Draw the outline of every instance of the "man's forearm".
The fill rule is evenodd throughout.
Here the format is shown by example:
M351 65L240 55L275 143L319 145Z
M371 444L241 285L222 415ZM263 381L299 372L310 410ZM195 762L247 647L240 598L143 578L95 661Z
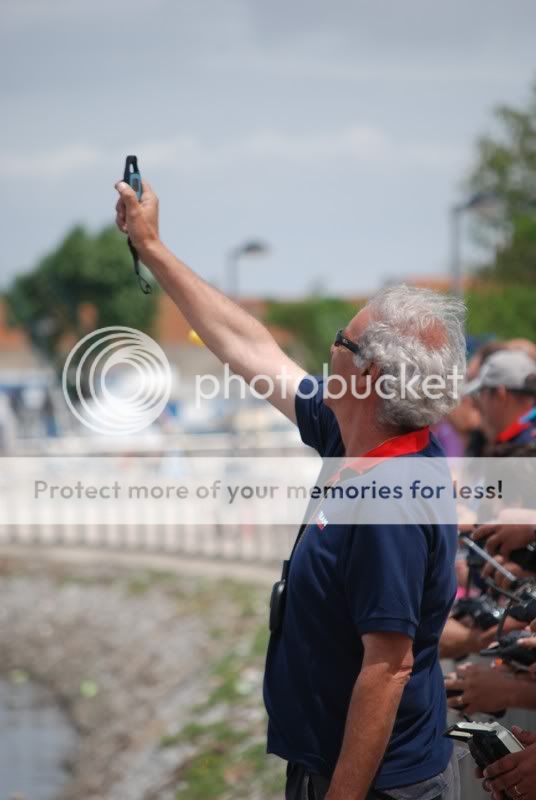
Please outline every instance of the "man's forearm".
M277 345L269 332L260 322L225 295L205 281L190 269L160 242L154 242L140 252L140 258L149 269L211 351L222 361L228 363L233 370L242 374L248 380L255 374L253 357L251 361L252 367L252 375L243 374L249 370L248 357L243 354L248 346L256 352L255 363L259 371L259 348L276 349Z
M364 800L380 765L389 741L403 690L408 678L406 674L394 675L382 663L363 670L358 677L353 692L347 717L342 747L326 800Z
M473 646L475 638L474 631L452 618L448 618L440 639L439 648L440 658L450 658L455 659L464 656L473 651Z

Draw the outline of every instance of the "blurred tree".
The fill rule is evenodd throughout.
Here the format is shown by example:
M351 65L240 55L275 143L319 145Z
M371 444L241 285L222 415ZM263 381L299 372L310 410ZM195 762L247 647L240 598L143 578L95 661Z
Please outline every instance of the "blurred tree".
M465 298L468 308L467 330L469 334L477 336L495 334L499 339L518 338L526 338L536 341L536 286L528 286L521 283L500 285L496 284L484 285L468 292Z
M476 164L469 178L469 191L494 198L491 212L479 215L476 233L479 241L493 250L493 258L481 271L483 276L503 283L528 282L536 283L536 84L535 80L526 108L515 108L502 105L495 110L495 118L498 124L496 134L483 136L478 142L478 155Z
M322 364L329 361L330 347L334 340L337 329L345 326L358 310L354 304L346 300L313 296L302 301L286 302L273 301L269 304L265 318L265 322L278 325L292 333L295 338L290 348L293 356L297 358L310 373L319 375L322 371Z
M57 248L40 260L32 271L15 279L5 295L9 324L19 325L25 330L35 348L60 371L63 366L64 358L73 343L97 328L113 325L124 325L150 333L156 310L157 287L153 285L153 293L147 296L141 292L133 270L132 259L123 236L113 227L107 227L92 236L83 227L78 226L71 230Z

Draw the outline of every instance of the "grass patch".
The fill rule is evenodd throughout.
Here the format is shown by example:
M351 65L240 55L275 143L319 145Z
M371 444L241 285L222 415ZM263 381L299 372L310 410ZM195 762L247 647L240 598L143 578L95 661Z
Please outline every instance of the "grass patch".
M247 737L247 733L234 729L227 721L219 721L214 723L204 724L195 722L191 722L184 726L181 731L175 734L164 736L160 739L160 747L172 747L185 742L194 743L204 739L210 744L222 745L227 748L240 743Z
M250 746L240 754L240 760L248 765L251 771L256 773L260 772L265 768L267 759L266 749L266 745L263 741Z
M84 587L103 586L108 587L116 583L117 578L104 575L82 575L63 574L55 576L55 582L58 587L62 587L71 585L86 586Z
M250 652L252 657L256 659L264 658L266 654L270 634L268 624L264 623L258 627L258 628L253 639Z
M224 774L227 762L227 753L213 750L204 752L193 758L184 768L181 775L181 779L186 785L175 793L175 800L209 800L220 797L228 787Z
M142 572L131 574L128 579L126 587L129 594L136 595L144 594L153 587L172 582L177 583L177 575L171 572L162 570L148 570ZM178 587L174 587L173 592L177 591Z
M256 779L268 795L281 794L284 788L285 778L281 764L267 756L265 743L257 742L240 751L229 746L214 744L192 759L183 769L180 776L182 786L176 791L175 800L209 800L223 795L244 798L250 796L252 781Z

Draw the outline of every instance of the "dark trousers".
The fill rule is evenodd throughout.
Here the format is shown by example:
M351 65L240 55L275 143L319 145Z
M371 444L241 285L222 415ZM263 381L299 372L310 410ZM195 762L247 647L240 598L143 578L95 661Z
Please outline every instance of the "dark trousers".
M328 790L330 781L322 776L309 773L303 766L289 762L287 765L287 776L285 794L285 800L323 800Z
M287 777L285 793L285 800L324 800L326 794L329 788L330 780L320 775L309 773L303 766L289 762L287 766ZM367 800L389 800L388 795L372 790L367 796Z
M287 776L285 794L285 800L324 800L326 794L329 788L330 780L320 775L309 773L303 766L289 762L287 766ZM368 794L366 800L393 800L388 794L377 790L371 789ZM448 795L437 795L433 800L440 800Z

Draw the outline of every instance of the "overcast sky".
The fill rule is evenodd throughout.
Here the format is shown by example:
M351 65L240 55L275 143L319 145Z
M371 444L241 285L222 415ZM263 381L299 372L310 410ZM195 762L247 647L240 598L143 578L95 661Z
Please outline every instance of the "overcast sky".
M2 286L54 246L74 223L83 222L95 229L111 221L115 202L113 184L122 171L125 154L137 153L142 171L160 195L163 240L203 276L223 286L225 252L252 236L271 244L270 256L241 264L241 283L243 294L300 295L316 285L337 293L356 294L374 289L388 279L445 273L448 256L447 209L461 194L462 181L474 157L476 136L492 127L491 109L499 102L524 103L536 72L534 0L452 0L448 4L421 0L67 0L0 0L2 243L0 267Z

